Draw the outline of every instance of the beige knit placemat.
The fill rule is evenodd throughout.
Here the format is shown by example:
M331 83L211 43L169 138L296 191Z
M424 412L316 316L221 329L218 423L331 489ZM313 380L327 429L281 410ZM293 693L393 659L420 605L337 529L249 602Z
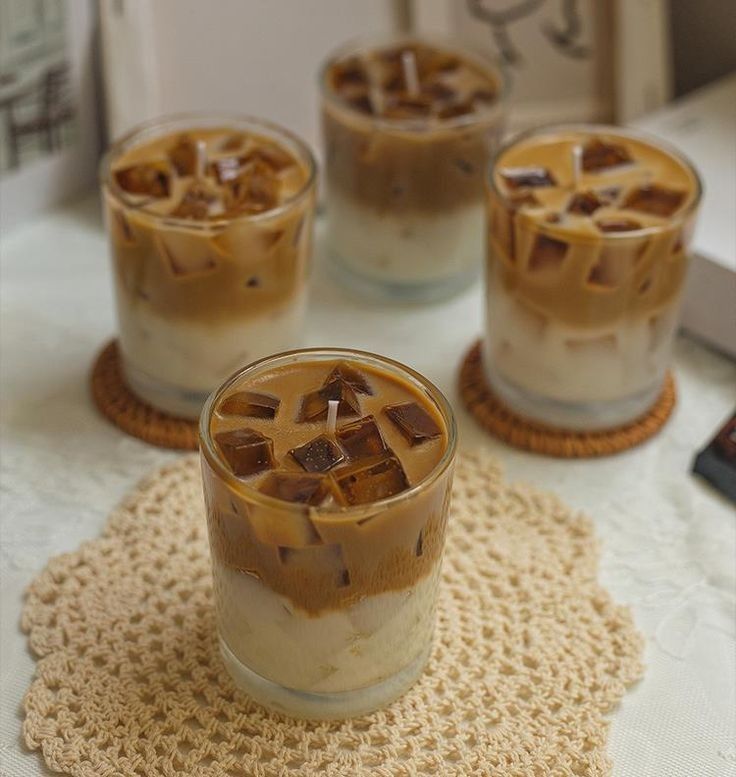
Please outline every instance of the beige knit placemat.
M597 554L591 521L570 511L552 495L505 483L496 464L483 456L466 454L459 459L445 560L434 649L426 673L404 697L386 709L352 721L319 724L293 721L268 713L234 688L219 659L214 632L208 552L197 461L191 456L156 473L139 487L110 518L101 538L84 544L77 552L54 558L29 589L22 623L39 658L36 677L26 697L23 731L28 747L41 750L50 768L79 777L278 777L325 775L353 777L466 777L500 775L504 777L593 777L610 773L611 763L606 754L607 715L641 673L642 641L626 608L615 605L596 581Z

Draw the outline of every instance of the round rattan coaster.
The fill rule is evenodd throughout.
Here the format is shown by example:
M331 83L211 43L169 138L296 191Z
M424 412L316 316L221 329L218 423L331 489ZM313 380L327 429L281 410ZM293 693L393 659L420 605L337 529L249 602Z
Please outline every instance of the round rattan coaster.
M527 419L515 413L498 398L489 387L483 371L481 342L477 341L464 357L459 374L459 388L461 397L466 407L483 429L512 446L533 452L561 458L591 458L614 454L639 445L657 433L669 418L676 402L676 392L673 376L668 372L663 390L653 407L646 414L630 424L610 430L598 432L580 432L555 429Z
M39 749L51 769L80 777L253 777L430 777L541 777L610 775L611 763L606 753L607 715L641 673L642 641L626 608L615 605L596 579L597 555L592 522L567 508L552 495L505 483L496 464L483 455L459 456L444 561L433 652L423 676L404 697L383 710L358 719L333 723L296 722L265 711L233 686L219 656L214 629L211 575L198 464L191 455L155 473L112 514L101 538L84 544L78 551L53 559L29 588L22 624L39 659L35 678L25 698L24 738L30 748Z
M122 374L119 348L116 340L111 340L100 352L95 359L90 378L92 396L97 407L104 416L126 433L154 445L167 448L183 450L196 450L198 445L197 422L169 416L155 409L141 400L127 387Z

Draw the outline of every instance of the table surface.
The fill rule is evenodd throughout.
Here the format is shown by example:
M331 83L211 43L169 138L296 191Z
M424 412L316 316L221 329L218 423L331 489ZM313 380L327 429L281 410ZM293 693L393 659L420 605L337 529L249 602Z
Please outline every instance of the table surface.
M484 435L460 406L456 389L456 370L462 354L481 330L481 290L478 285L455 299L429 307L373 306L343 293L329 278L318 255L304 345L350 346L379 352L414 366L446 391L458 413L462 446L488 448L503 462L508 477L555 491L570 505L592 516L601 540L600 579L619 602L629 604L646 639L646 675L613 714L610 747L616 777L722 777L736 773L736 748L732 734L736 720L736 513L731 505L688 472L694 454L732 411L736 400L736 364L683 337L676 344L675 368L680 398L674 416L658 437L633 451L597 461L561 461L515 451ZM52 555L74 550L81 542L97 536L110 510L141 477L180 454L157 450L124 435L94 412L86 380L95 351L116 331L106 247L96 197L90 197L17 229L2 241L0 302L2 477L0 648L0 773L5 777L48 775L38 755L26 752L20 736L22 697L32 677L35 665L18 625L24 589Z

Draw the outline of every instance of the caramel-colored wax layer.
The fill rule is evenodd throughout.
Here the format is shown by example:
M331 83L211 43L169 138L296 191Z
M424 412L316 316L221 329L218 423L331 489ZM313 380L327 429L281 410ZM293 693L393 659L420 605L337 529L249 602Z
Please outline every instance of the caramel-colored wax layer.
M492 148L502 132L502 117L499 108L500 83L495 71L457 53L415 42L363 51L331 62L325 71L323 123L326 152L326 168L329 185L379 212L449 210L481 200L484 174ZM418 91L409 89L400 58L410 52L416 64Z
M233 387L217 406L209 429L222 467L240 474L235 482L215 476L209 455L205 455L205 485L212 552L219 561L253 575L309 613L351 605L366 595L406 588L430 572L441 556L449 495L450 467L438 477L430 477L444 456L448 443L448 430L438 409L418 388L381 369L352 361L314 361L270 368ZM320 409L323 396L339 396L336 430L332 433ZM375 500L403 494L424 481L425 487L387 506L376 505ZM264 500L263 494L277 497L278 501Z
M510 147L496 160L489 195L489 275L496 271L504 289L531 310L575 326L601 327L625 315L647 314L662 309L678 296L685 277L688 247L694 223L694 206L699 195L699 184L688 165L663 149L639 139L616 133L571 130L531 136ZM578 180L574 176L576 147L580 156Z
M106 209L119 290L128 306L142 306L166 318L196 320L214 324L238 317L249 317L286 304L303 288L310 249L312 196L308 196L282 210L306 185L310 173L304 161L272 139L223 127L169 134L130 148L111 162L110 180L105 188Z

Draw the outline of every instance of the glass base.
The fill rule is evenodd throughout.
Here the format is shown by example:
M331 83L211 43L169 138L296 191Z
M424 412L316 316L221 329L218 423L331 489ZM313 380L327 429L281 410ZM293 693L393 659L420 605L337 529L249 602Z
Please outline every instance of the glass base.
M220 636L220 648L226 669L237 686L258 703L271 710L293 718L316 720L337 720L361 716L386 706L401 696L412 686L422 673L429 656L431 644L410 664L396 674L375 685L343 692L327 693L313 693L285 687L263 677L244 665Z
M123 360L122 369L126 384L137 397L158 410L171 416L188 420L198 420L202 408L210 392L202 392L190 391L162 383L152 378L145 373L131 366Z
M480 275L480 265L460 274L438 279L429 280L424 282L404 282L379 279L359 273L345 262L339 255L332 251L328 255L335 276L342 285L367 299L400 303L428 303L442 301L458 294L473 285Z
M646 390L617 400L608 400L596 402L566 402L549 398L529 391L510 382L493 369L484 356L484 372L490 386L500 399L512 410L533 421L562 430L579 431L604 431L631 423L647 413L655 403L662 389L661 382Z

